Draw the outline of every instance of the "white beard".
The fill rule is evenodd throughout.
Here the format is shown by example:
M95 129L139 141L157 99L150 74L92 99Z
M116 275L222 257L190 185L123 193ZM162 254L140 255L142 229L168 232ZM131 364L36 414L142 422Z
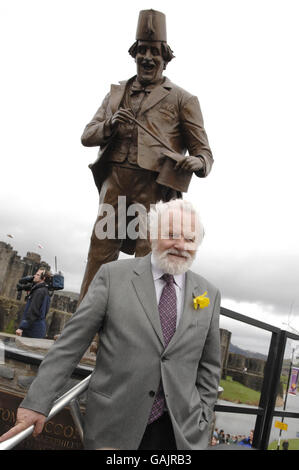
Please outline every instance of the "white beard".
M166 250L163 252L158 251L154 242L152 245L152 250L154 261L156 266L164 272L172 275L176 275L185 273L191 266L194 260L195 254L193 256L188 252L184 250L180 250L172 249ZM168 258L168 254L175 254L183 257L171 260Z

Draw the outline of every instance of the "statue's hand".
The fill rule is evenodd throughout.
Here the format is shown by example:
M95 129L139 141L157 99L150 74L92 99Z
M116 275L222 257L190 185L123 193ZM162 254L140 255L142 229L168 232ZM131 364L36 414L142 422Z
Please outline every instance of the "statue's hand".
M135 117L130 109L125 109L121 108L115 112L111 119L111 123L112 127L119 123L129 123L132 117L133 118Z
M194 171L198 171L203 168L203 163L201 159L201 158L193 156L185 156L183 159L176 163L175 168L175 170L184 170L192 172Z

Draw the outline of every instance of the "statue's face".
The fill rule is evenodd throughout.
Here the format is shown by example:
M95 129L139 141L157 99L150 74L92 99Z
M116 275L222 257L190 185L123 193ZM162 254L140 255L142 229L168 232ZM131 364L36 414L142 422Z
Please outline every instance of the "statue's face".
M153 83L157 82L161 80L164 68L164 60L162 56L161 44L160 42L144 41L138 41L137 51L136 58L135 58L137 66L137 80L143 84Z

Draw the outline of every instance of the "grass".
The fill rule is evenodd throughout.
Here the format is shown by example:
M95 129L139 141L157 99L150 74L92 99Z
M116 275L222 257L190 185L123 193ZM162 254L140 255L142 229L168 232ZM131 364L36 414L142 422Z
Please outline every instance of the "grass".
M220 386L224 389L221 394L220 399L229 401L235 403L239 403L246 404L254 406L258 406L260 398L260 392L256 391L245 386L238 382L232 380L232 377L227 376L226 380L220 380Z
M5 333L14 334L15 334L16 328L15 324L15 320L13 319L11 319L9 323L7 325L4 331Z
M289 442L289 446L288 450L299 450L299 439L285 439L286 440ZM268 450L277 450L277 446L278 440L271 442L268 447ZM282 444L284 440L284 439L281 439L280 444L280 450L282 450Z

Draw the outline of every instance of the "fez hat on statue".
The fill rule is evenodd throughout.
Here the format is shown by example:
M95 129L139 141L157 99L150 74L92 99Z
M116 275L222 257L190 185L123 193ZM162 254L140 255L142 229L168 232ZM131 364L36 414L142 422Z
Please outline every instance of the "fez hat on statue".
M167 42L166 25L166 19L165 14L155 10L151 9L149 10L144 10L140 11L139 16L136 34L136 40L151 41L160 41Z

